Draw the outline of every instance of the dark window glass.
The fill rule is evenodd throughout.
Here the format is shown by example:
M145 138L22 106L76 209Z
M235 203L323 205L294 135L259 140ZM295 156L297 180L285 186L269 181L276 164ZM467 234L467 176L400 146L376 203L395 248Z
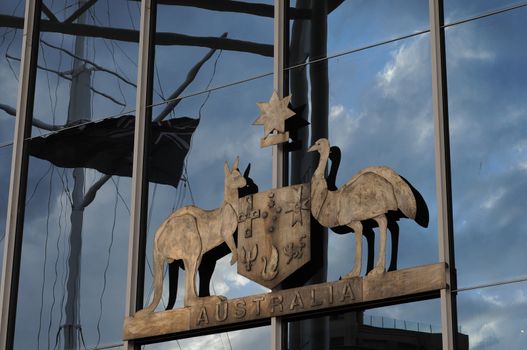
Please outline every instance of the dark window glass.
M527 9L522 9L453 27L446 30L450 125L452 162L453 196L456 261L460 287L509 279L526 273L524 232L527 225L524 209L527 203L523 195L527 190L526 173L527 121L527 92L526 47L523 32Z
M439 300L431 300L365 310L335 313L328 316L298 321L288 322L288 349L292 350L303 349L330 349L334 350L355 349L401 349L438 350L442 348ZM468 349L467 336L460 333L459 338L465 341L465 346L459 349Z

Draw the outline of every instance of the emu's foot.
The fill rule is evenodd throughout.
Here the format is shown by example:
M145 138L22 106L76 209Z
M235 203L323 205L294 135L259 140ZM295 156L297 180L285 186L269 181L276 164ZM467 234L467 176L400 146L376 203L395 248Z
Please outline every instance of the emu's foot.
M367 275L370 276L376 276L381 275L385 273L385 269L383 267L377 266L375 268L370 271Z

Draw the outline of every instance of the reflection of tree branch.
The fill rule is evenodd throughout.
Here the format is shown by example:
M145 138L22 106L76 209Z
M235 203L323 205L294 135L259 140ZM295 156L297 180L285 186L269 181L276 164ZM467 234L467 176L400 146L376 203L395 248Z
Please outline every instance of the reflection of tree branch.
M32 119L32 125L38 128L50 131L54 131L58 130L63 127L49 124L42 121L34 117ZM4 104L0 104L0 109L4 111L8 114L12 116L16 117L16 109L10 106Z
M274 6L272 5L257 3L253 3L230 0L158 0L157 4L185 6L199 8L221 12L234 12L272 18L274 17ZM289 14L292 19L310 19L310 11L305 9L288 8ZM134 1L141 1L139 0L131 0Z
M81 204L81 208L84 208L88 206L94 200L98 190L111 178L111 175L104 175L96 182L91 186L85 194L85 195Z
M49 47L56 49L65 53L69 56L93 66L95 68L99 71L103 71L112 75L113 75L124 82L125 83L134 87L138 87L133 83L124 77L115 72L105 68L91 61L81 57L77 56L65 49L51 44L41 39L41 43Z
M55 22L59 22L58 18L54 15L52 11L43 3L41 4L42 8L42 11L50 20Z
M167 98L170 100L165 107L160 113L154 120L155 122L163 120L167 116L168 116L181 100L176 98L185 90L196 77L200 69L206 61L210 59L214 53L215 53L216 49L211 49L202 59L191 68L187 74L186 80ZM219 38L223 38L227 36L227 33L225 33Z
M63 78L71 81L73 79L64 72L62 72L37 65L37 68L45 71L53 73ZM9 59L16 61L21 61L21 59L10 55L8 54L7 54L4 56L8 59Z
M91 86L90 85L90 90L96 94L97 94L110 100L116 104L117 104L123 107L126 107L126 103L121 102L117 100L111 96L96 89Z
M175 45L204 47L250 53L256 54L268 57L273 57L273 45L224 38L208 37L199 37L173 33L162 32L155 35L155 44L166 46ZM79 36L102 38L113 40L129 42L139 42L139 35L138 31L127 29L106 27L72 23L70 24L57 23L47 20L41 20L40 23L41 32L53 32ZM0 21L3 27L23 28L23 18L0 14Z
M62 23L68 24L72 23L78 18L86 11L95 4L98 0L89 0L89 1L85 3L80 7L71 15Z
M119 105L125 108L126 104L117 100L111 96L90 86L89 85L89 89L94 93L106 98ZM71 81L73 79L66 74L66 73L51 69L37 65L37 68L48 72L53 73L67 80ZM6 54L6 58L18 61L20 61L20 59Z

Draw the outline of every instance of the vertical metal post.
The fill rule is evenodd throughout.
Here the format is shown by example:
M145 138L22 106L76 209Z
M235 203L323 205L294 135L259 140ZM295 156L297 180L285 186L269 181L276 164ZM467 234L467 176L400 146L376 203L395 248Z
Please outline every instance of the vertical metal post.
M146 218L144 214L147 201L147 185L145 161L147 150L147 140L149 120L149 106L151 99L150 83L151 79L150 73L153 62L153 40L155 32L155 0L141 0L141 14L138 62L135 127L134 134L134 146L131 203L131 217L128 256L128 265L126 301L126 317L133 315L142 305L144 282L144 254ZM136 348L133 342L129 341L125 343L124 348L130 350Z
M432 67L432 84L434 119L435 141L436 187L438 218L438 230L439 260L447 263L446 279L448 287L440 292L441 304L442 339L443 349L454 350L456 346L457 331L456 296L451 291L457 288L456 279L454 255L451 188L448 113L447 86L445 52L445 42L443 24L443 0L429 0L429 8Z
M280 98L284 98L284 64L285 54L284 50L285 28L285 0L274 0L274 42L273 87ZM272 188L284 187L284 154L283 143L272 147ZM280 317L271 317L271 323L272 341L271 346L272 350L282 350L283 338L285 335L282 331L284 326Z
M285 11L284 0L275 0L274 5L274 59L273 70L274 74L273 79L273 87L280 98L284 97L284 59L285 55L284 51L285 25ZM272 151L273 155L272 172L272 184L273 188L283 187L284 183L284 157L283 144L273 146Z
M38 49L38 35L40 11L40 0L26 0L21 59L14 135L8 201L1 282L0 287L0 349L12 349L14 341L14 330L16 318L16 309L20 268L20 260L22 244L22 229L24 218L24 212L25 192L27 180L27 153L25 145L25 138L30 135L33 110L33 101Z

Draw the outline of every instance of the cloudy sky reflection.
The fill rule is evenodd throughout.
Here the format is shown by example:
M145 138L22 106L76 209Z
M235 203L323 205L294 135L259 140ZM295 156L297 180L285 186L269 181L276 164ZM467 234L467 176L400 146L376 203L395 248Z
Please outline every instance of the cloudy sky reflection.
M446 29L456 255L459 288L527 275L524 233L527 223L522 210L527 204L522 193L527 192L526 52L524 32L527 9L519 9ZM430 211L430 225L426 229L409 220L402 221L398 267L409 267L438 261L429 34L424 34L328 61L330 142L342 148L342 160L337 183L345 183L357 170L370 165L389 165L410 181L423 194ZM258 113L256 102L268 100L272 89L272 76L183 99L168 117L202 117L188 156L185 179L177 189L164 185L150 185L149 238L174 207L194 203L209 210L222 202L223 162L240 155L242 170L250 161L252 177L263 191L271 186L271 151L258 148L262 130L251 125ZM66 277L73 179L71 170L54 167L48 162L31 158L29 176L16 338L17 348L53 348L64 317L64 283ZM114 177L103 186L84 214L80 317L87 347L120 342L125 293L130 196L130 179ZM527 283L459 292L459 322L463 333L468 334L471 349L524 349L527 343L525 323ZM427 1L404 1L395 7L392 1L347 1L330 15L328 22L328 55L428 29ZM87 39L86 58L119 74L120 78L92 67L91 81L97 90L90 103L94 120L134 110L136 89L122 79L135 83L137 44L98 39ZM228 31L228 38L272 44L272 19L160 4L157 31L216 37ZM272 58L262 55L217 49L203 65L182 95L198 92L272 71ZM211 50L203 47L157 45L154 102L163 101L186 80L188 71ZM35 117L60 126L66 122L69 99L69 82L51 71L38 70ZM21 31L0 27L0 103L15 107L19 64L14 58L20 57ZM225 334L150 346L156 349L224 348L229 340L236 349L268 349L269 329L265 327L249 331ZM87 23L136 30L139 24L138 2L124 0L112 5L100 0L87 19ZM437 325L441 322L438 300L367 310L365 314ZM219 261L212 285L216 292L232 297L261 292L265 289L237 275L226 258ZM328 275L331 281L350 271L353 259L354 235L339 236L329 232L331 254ZM445 1L445 18L450 22L514 3L510 1L449 1ZM62 72L71 69L72 57L42 42L38 64ZM0 148L0 226L4 231L11 146ZM15 118L0 108L0 145L11 142ZM48 32L40 37L50 45L72 50L75 37ZM0 14L22 16L24 1L11 0L0 2ZM74 1L48 3L62 21L73 12ZM102 176L94 170L86 170L86 189ZM151 275L147 266L146 299L150 294ZM113 96L120 104L109 101L104 95ZM48 131L34 128L34 136ZM152 109L155 117L163 106Z

